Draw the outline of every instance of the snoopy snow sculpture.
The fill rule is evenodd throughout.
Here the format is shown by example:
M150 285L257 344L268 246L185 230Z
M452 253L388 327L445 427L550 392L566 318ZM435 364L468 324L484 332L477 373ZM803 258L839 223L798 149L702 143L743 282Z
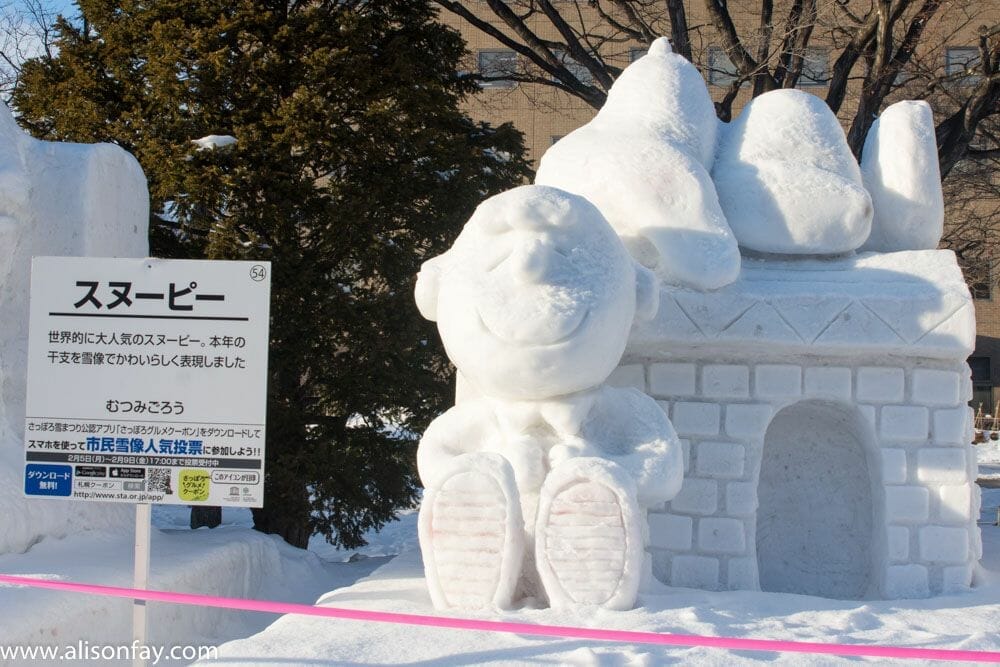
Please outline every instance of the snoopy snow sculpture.
M735 281L740 269L740 252L719 203L709 172L713 164L718 124L715 109L700 73L688 60L672 52L667 38L659 38L651 45L648 53L627 68L614 83L602 108L593 120L562 139L546 151L540 163L535 183L561 188L587 198L601 211L635 257L666 282L702 289L716 289Z
M436 321L448 355L479 395L453 407L430 424L418 448L418 469L426 490L418 522L428 588L435 607L508 607L520 597L547 598L552 606L597 605L613 609L630 609L635 603L645 555L646 509L671 499L680 490L683 464L676 433L659 405L637 390L612 388L602 384L620 361L633 320L655 315L658 293L652 273L636 263L597 208L581 197L545 186L522 186L482 202L450 250L424 264L418 278L415 298L424 317Z

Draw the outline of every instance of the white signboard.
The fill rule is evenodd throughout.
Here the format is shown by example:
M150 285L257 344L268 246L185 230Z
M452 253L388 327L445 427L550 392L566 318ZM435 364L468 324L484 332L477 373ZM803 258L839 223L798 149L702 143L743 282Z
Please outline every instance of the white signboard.
M25 441L25 494L29 496L113 502L262 507L263 493L270 275L270 263L254 262L40 257L32 262Z

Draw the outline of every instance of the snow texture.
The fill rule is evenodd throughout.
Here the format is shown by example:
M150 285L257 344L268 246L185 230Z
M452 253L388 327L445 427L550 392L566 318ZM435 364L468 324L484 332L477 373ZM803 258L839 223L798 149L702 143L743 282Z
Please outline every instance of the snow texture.
M28 500L23 497L23 448L30 262L33 256L143 257L147 255L148 199L145 176L135 159L119 147L109 144L87 145L39 141L22 132L5 106L0 105L0 226L0 374L0 505L5 509L0 517L0 554L25 550L44 535L63 535L76 528L116 525L127 519L127 509L66 501Z
M324 591L351 584L386 562L385 558L362 558L347 562L324 562L313 552L292 548L277 537L251 530L250 510L224 510L222 527L189 531L187 506L154 506L150 583L153 589L242 598L311 603ZM132 639L132 604L128 600L0 586L0 609L8 610L0 627L0 646L67 646L83 640L93 645L129 644ZM127 526L111 531L93 530L56 539L49 537L34 545L27 553L0 555L0 573L117 586L132 586L133 533ZM274 620L272 615L152 603L148 606L148 642L154 645L210 645L259 632ZM58 661L51 665L96 664L92 662ZM414 534L413 522L406 522L406 531ZM330 549L330 545L314 543L313 547ZM375 554L388 544L367 550ZM16 664L0 659L0 665Z
M530 607L503 613L501 621L728 637L1000 651L1000 604L1000 527L984 526L984 560L977 574L977 588L929 600L889 601L841 601L803 595L763 592L710 592L653 585L640 589L639 608L625 613L593 608L538 609ZM710 648L660 647L372 623L290 615L281 618L259 635L221 645L218 661L199 664L241 665L306 664L427 665L512 664L630 665L690 664L857 665L857 658L770 652L733 652ZM364 580L322 596L318 603L326 606L417 614L433 614L417 549L405 552ZM984 519L995 520L995 507L1000 504L1000 489L984 490ZM880 664L932 664L913 660L906 662L881 660ZM496 614L486 611L470 617L498 620Z
M230 147L237 143L237 139L230 135L217 135L214 134L190 141L197 146L199 151L222 149Z
M437 322L446 350L476 394L438 417L427 429L418 449L418 469L427 492L420 516L420 540L433 601L437 607L508 607L520 598L548 599L553 605L595 604L624 609L634 605L643 559L642 511L672 498L679 489L682 472L681 449L669 421L654 401L637 391L602 385L620 360L633 319L652 317L657 309L651 273L636 264L597 209L583 198L547 186L520 187L490 199L479 206L450 251L425 263L417 280L416 297L422 313ZM568 564L567 553L578 555Z
M983 445L973 451L969 402L972 389L966 360L976 342L973 303L953 254L943 249L886 253L864 253L838 258L745 258L740 280L712 293L663 285L657 317L634 327L618 376L633 378L633 385L659 401L687 450L685 479L678 497L649 516L653 575L668 585L717 589L764 590L844 598L905 598L947 594L970 586L980 547L975 461L989 460Z
M647 54L625 69L610 89L606 103L592 121L559 140L542 156L535 183L555 186L586 197L599 208L637 259L655 271L663 281L704 289L714 289L734 281L741 267L738 247L723 214L709 172L712 166L718 125L713 104L700 74L690 62L671 51L667 38L660 38L652 44Z
M861 249L881 252L930 249L936 248L943 232L944 209L933 116L930 106L925 101L901 101L886 108L870 129L862 153L861 167L865 187L873 199L874 211L871 234Z
M795 404L776 415L767 431L760 474L756 534L761 590L821 595L843 599L860 599L873 593L875 555L871 550L873 511L871 475L866 456L873 448L871 430L851 412L822 401Z
M712 173L722 210L741 247L761 253L823 255L849 252L861 246L869 236L873 212L871 198L863 187L860 169L851 152L837 118L820 98L797 89L770 91L750 101L737 118L722 134L717 158Z

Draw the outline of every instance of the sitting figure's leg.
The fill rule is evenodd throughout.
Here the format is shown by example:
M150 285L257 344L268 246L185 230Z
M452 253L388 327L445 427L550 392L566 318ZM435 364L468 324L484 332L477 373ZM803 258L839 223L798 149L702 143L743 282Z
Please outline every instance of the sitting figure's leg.
M442 472L434 488L426 489L419 517L419 536L426 576L433 604L438 608L460 607L464 608L509 607L519 578L524 552L524 528L516 486L510 464L500 455L489 453L462 454L449 462L448 469Z
M569 460L555 468L548 476L542 489L536 525L536 559L539 575L553 607L596 605L611 609L631 609L635 604L642 568L644 548L641 525L642 516L637 505L635 484L620 466L604 459L584 457Z

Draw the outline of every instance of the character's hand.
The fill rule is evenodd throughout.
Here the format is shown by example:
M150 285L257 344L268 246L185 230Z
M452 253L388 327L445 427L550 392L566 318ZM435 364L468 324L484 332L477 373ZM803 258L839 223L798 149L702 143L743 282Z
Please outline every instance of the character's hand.
M574 458L585 457L599 456L599 452L592 446L582 440L574 440L561 443L551 448L548 454L549 470L553 469L565 462Z

